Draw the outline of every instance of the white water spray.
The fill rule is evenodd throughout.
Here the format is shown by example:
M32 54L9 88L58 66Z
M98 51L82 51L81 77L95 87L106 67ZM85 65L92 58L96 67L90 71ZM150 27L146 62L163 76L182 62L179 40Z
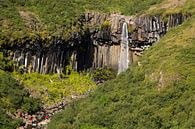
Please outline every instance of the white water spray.
M123 24L121 38L121 51L119 60L118 73L119 74L124 71L127 70L129 63L129 52L128 37L128 29L127 24L125 21Z

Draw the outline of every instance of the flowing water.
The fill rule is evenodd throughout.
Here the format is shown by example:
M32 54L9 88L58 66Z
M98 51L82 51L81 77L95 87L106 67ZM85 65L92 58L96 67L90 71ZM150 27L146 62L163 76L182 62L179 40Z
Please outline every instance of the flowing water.
M121 51L119 60L118 73L118 74L124 71L128 68L129 62L129 52L128 37L128 29L127 24L125 21L123 24L121 38Z

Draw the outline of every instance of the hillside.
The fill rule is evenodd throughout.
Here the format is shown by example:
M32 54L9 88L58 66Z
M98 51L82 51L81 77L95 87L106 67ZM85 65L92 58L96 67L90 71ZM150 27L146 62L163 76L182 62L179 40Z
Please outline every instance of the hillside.
M124 73L120 74L117 78L100 86L86 98L74 102L67 107L65 111L54 116L49 126L49 129L57 128L60 129L64 128L71 129L75 128L86 129L124 129L133 128L150 129L181 128L190 129L195 128L194 118L195 120L195 86L194 88L195 80L195 21L194 8L191 9L193 16L181 25L170 30L158 43L154 45L147 51L144 54L139 60L141 66L139 66L135 63ZM183 6L172 10L167 9L167 12L178 11L185 8L187 6ZM192 8L194 3L190 3ZM154 11L159 9L154 8L153 13Z
M21 39L26 40L30 39L31 40L39 34L42 38L47 38L52 35L53 36L60 36L66 38L68 33L74 30L73 26L77 23L77 19L79 15L87 11L95 11L108 12L106 13L112 12L116 12L128 15L134 14L149 8L151 4L152 5L160 2L163 0L148 0L143 2L139 2L139 0L114 0L110 1L104 0L99 1L93 0L54 0L56 1L50 0L9 0L0 0L0 11L1 9L0 22L1 38L0 45L6 41L13 42L19 40L21 43Z
M4 71L5 70L9 70L10 68L7 62L8 60L2 57L2 53L0 53L0 96L0 113L1 111L0 118L0 128L3 129L11 129L16 128L20 125L22 121L19 119L13 119L15 116L16 118L15 113L16 113L18 109L22 109L25 112L29 112L27 113L31 114L39 110L40 108L40 101L41 100L30 97L29 94L19 82L14 79L10 74Z
M32 128L41 128L49 123L48 129L131 129L137 128L144 129L181 129L195 129L195 0L81 0L0 0L0 113L0 128L5 129L9 129L16 128L20 126ZM126 72L119 73L120 64L124 64L123 60L125 60L125 66L124 71L128 68Z

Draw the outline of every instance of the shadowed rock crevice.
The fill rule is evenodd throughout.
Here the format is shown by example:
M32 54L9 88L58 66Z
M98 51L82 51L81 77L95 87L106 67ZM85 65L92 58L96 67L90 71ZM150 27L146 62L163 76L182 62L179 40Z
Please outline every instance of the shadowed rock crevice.
M31 41L31 39L27 39L22 43L16 43L12 46L4 45L3 48L7 48L3 52L8 55L12 58L15 63L16 69L22 69L23 72L38 72L43 74L52 73L65 73L66 69L66 66L70 65L74 70L80 71L88 69L99 68L104 68L109 67L117 71L118 70L121 46L120 47L121 40L122 26L125 21L128 27L129 57L130 62L136 61L138 57L154 43L158 41L164 35L165 35L170 28L177 26L183 23L186 19L190 17L190 14L185 14L179 13L175 14L171 14L163 17L159 15L155 16L147 16L149 15L135 17L127 16L116 14L105 14L94 12L88 12L82 15L81 15L76 24L79 28L80 32L72 32L68 40L58 37L53 37L46 39L37 38Z

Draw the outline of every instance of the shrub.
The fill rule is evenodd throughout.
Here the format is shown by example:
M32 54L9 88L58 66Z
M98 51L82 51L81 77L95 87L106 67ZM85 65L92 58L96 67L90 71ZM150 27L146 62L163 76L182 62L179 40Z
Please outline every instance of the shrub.
M15 128L19 125L21 121L16 119L13 120L11 117L6 114L6 112L11 112L9 113L14 114L17 110L18 109L24 109L22 110L30 113L30 114L34 113L40 109L41 104L39 99L31 98L28 93L24 88L24 87L19 84L11 75L1 70L0 71L0 111L1 111L0 118L0 128L4 129L5 128L11 129Z
M116 72L110 68L95 68L97 69L93 70L92 74L93 76L93 80L98 83L102 83L102 82L110 80L115 78L116 76Z

